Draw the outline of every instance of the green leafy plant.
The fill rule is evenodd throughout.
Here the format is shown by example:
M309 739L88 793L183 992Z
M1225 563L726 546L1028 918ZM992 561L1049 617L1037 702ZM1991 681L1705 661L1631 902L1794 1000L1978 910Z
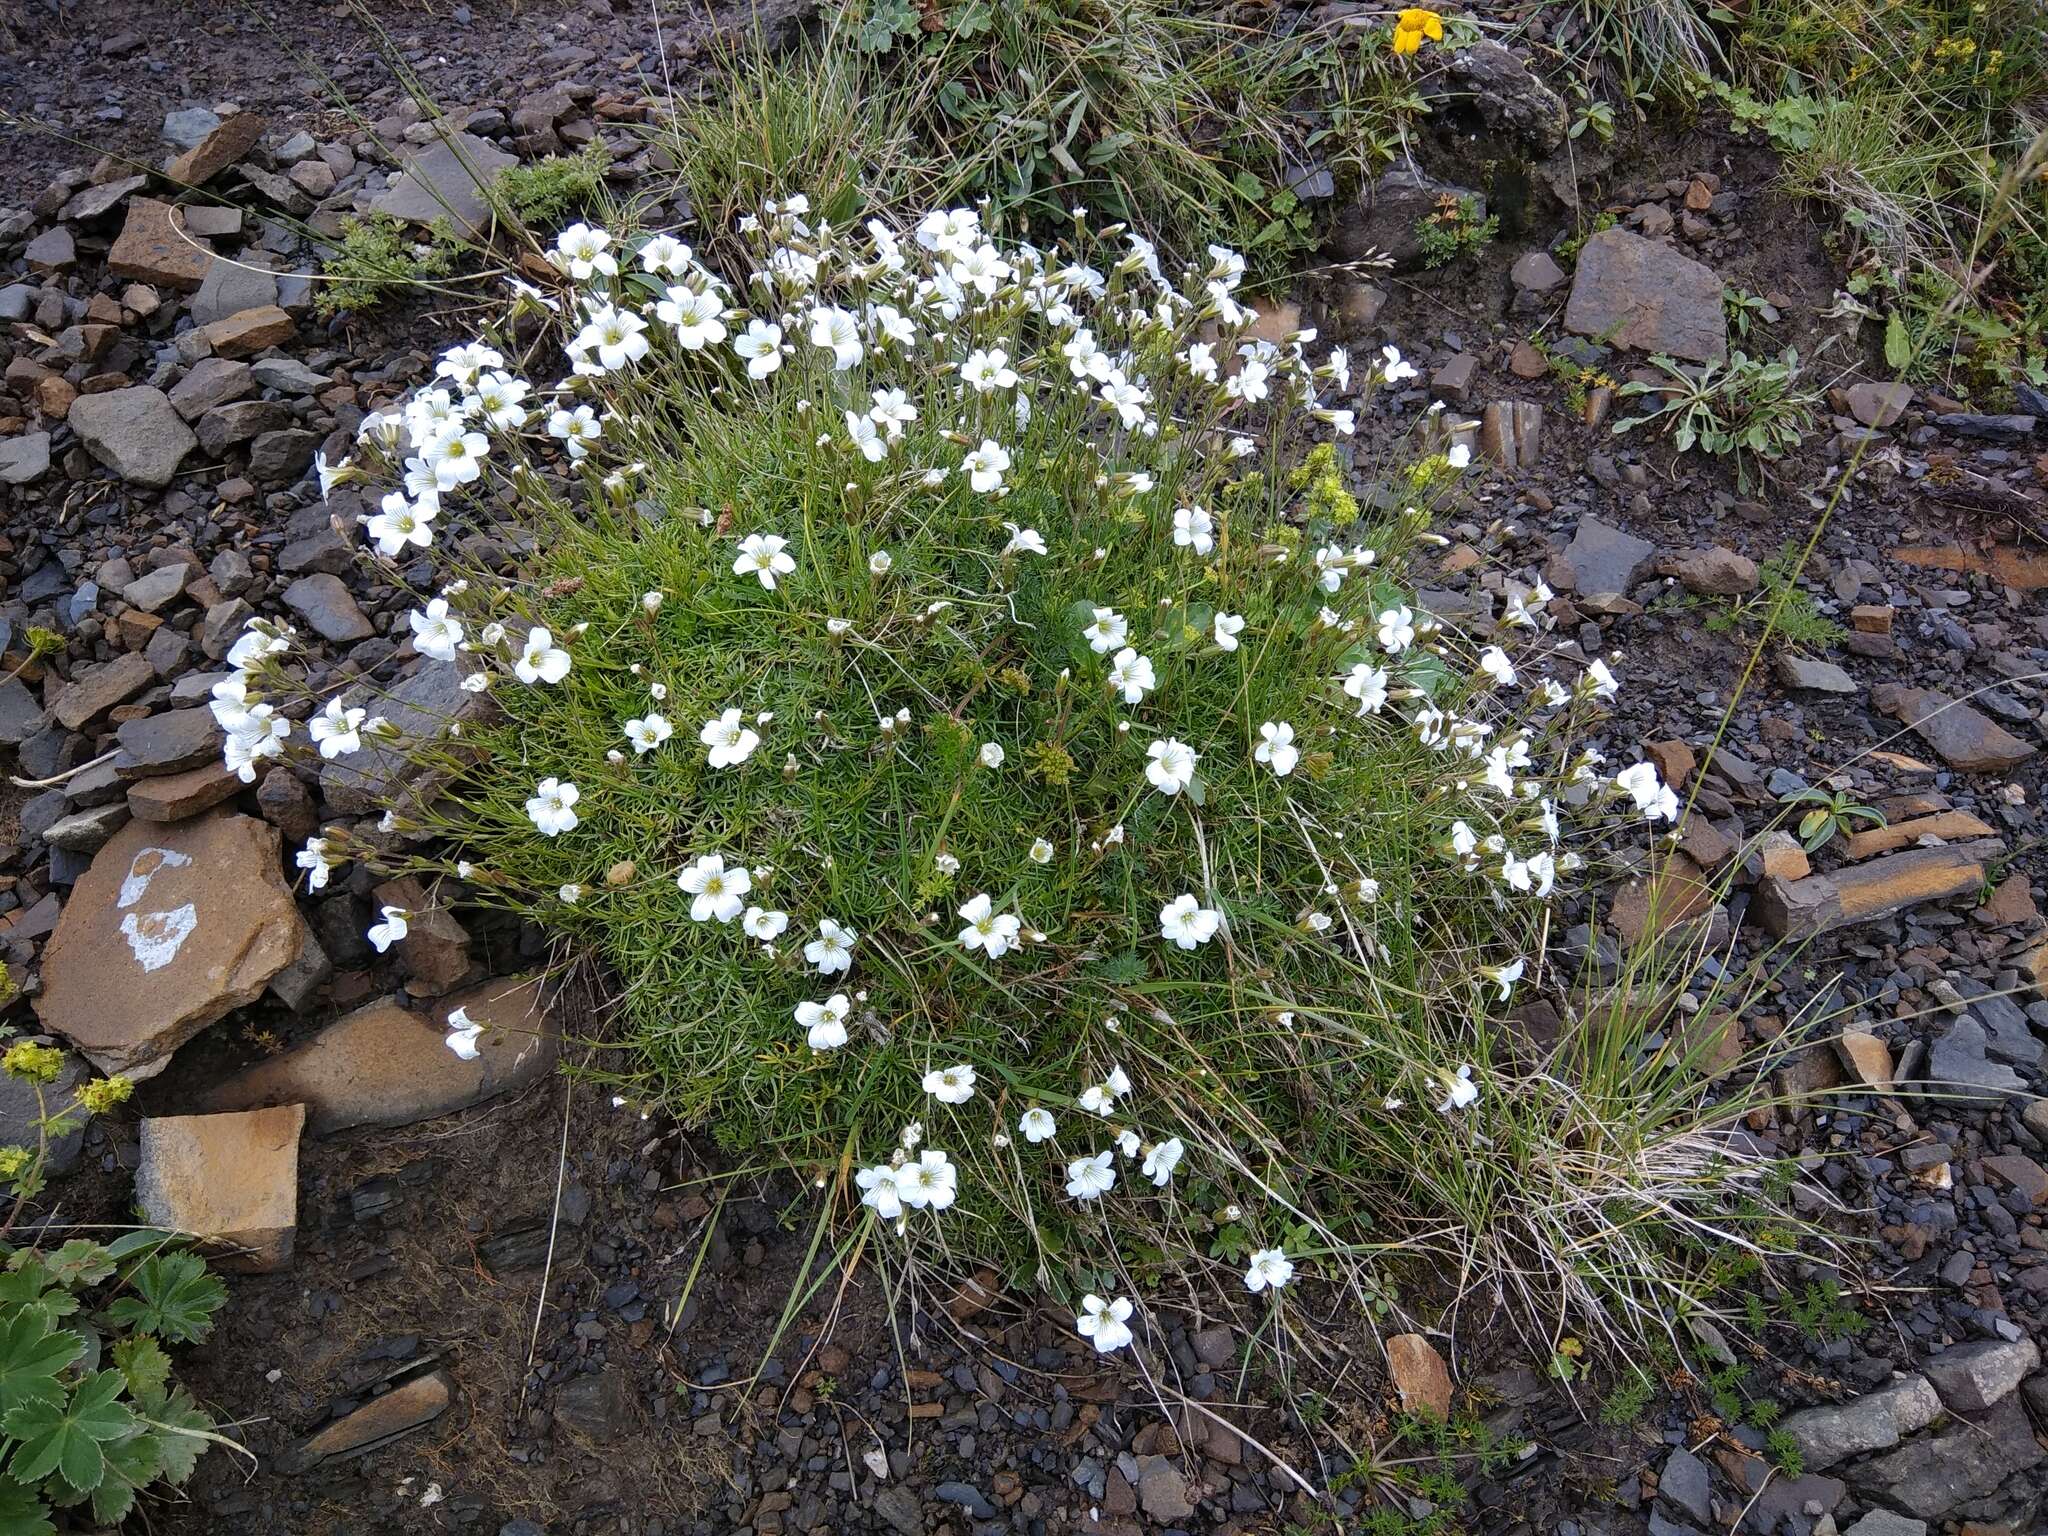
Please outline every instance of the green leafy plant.
M529 164L507 167L494 184L492 192L519 219L533 228L552 231L572 212L590 207L601 196L610 156L602 141L594 140L573 155L550 155Z
M1760 295L1755 294L1731 284L1725 287L1723 293L1723 306L1731 328L1739 338L1747 338L1755 325L1769 323L1777 318L1775 307Z
M83 1081L66 1102L52 1103L48 1092L62 1073L65 1057L60 1048L29 1039L15 1039L0 1056L0 1070L34 1092L38 1107L30 1122L36 1134L36 1145L15 1144L0 1146L0 1178L16 1199L15 1213L42 1191L50 1144L81 1128L89 1116L109 1113L132 1095L132 1081L121 1076ZM11 1026L0 1026L0 1041L16 1035ZM7 1228L0 1224L0 1236Z
M1887 825L1884 814L1874 807L1856 802L1846 791L1830 791L1817 787L1809 787L1785 798L1781 803L1790 806L1811 806L1799 818L1795 831L1808 854L1817 851L1836 836L1853 832L1856 821L1864 821L1879 827Z
M315 296L315 310L323 316L362 313L422 283L448 275L453 268L456 251L453 242L438 234L424 240L416 238L404 223L389 215L376 213L344 219L338 239L322 262L322 279Z
M1839 643L1847 632L1838 622L1822 614L1814 598L1799 584L1803 550L1790 541L1758 564L1758 586L1753 592L1711 604L1709 599L1687 595L1672 599L1677 605L1687 607L1712 606L1705 620L1706 629L1718 635L1767 627L1769 637L1803 650L1822 650Z
M1481 216L1481 205L1477 196L1443 193L1433 211L1418 220L1415 227L1425 266L1441 267L1460 256L1481 250L1495 238L1500 223L1497 216Z
M1611 429L1618 435L1651 424L1668 431L1680 452L1698 447L1712 454L1734 456L1741 486L1750 489L1756 461L1773 462L1797 448L1812 428L1820 395L1804 384L1797 350L1788 348L1776 359L1752 358L1738 349L1722 361L1693 367L1659 354L1650 362L1667 377L1664 384L1631 381L1620 386L1623 397L1653 400L1655 405L1643 414L1618 420Z
M51 1536L56 1511L88 1503L95 1524L114 1525L128 1517L138 1493L154 1484L182 1485L215 1435L209 1418L182 1388L174 1387L166 1345L203 1339L226 1294L200 1258L163 1233L139 1230L108 1244L74 1239L49 1252L0 1246L7 1270L0 1278L0 1531L9 1536Z

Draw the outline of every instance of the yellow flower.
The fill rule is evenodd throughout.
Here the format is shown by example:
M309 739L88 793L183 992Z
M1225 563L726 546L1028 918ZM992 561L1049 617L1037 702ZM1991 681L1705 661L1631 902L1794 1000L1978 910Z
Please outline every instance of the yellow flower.
M1441 42L1444 34L1441 18L1437 13L1419 8L1408 8L1399 13L1392 38L1392 51L1399 56L1417 53L1425 37Z
M133 1091L133 1082L123 1075L93 1080L80 1086L77 1092L78 1101L90 1114L105 1116L130 1097Z
M32 1161L33 1155L27 1148L17 1145L0 1146L0 1179L13 1179L25 1170Z
M55 1081L63 1066L63 1053L57 1048L28 1041L21 1041L8 1048L0 1060L0 1069L19 1079L47 1084Z

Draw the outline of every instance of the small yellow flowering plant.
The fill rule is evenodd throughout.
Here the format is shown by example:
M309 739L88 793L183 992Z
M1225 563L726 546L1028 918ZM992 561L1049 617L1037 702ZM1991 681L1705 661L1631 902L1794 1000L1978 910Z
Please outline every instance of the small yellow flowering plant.
M93 1080L79 1085L71 1103L53 1112L44 1090L58 1081L63 1072L64 1054L59 1047L29 1039L19 1039L0 1052L0 1072L32 1086L37 1094L39 1113L34 1123L39 1143L33 1148L17 1144L0 1146L0 1184L9 1188L19 1202L32 1198L42 1190L49 1145L78 1129L86 1117L110 1113L132 1095L133 1081L119 1076Z
M1391 51L1397 55L1412 55L1418 53L1425 39L1442 42L1445 36L1442 19L1436 12L1420 8L1407 8L1398 13L1391 40Z

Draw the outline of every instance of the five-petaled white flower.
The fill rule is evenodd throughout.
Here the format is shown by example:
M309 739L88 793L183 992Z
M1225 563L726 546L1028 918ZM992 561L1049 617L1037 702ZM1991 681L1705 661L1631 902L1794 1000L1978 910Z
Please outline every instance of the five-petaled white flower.
M1128 1297L1118 1297L1107 1300L1093 1292L1083 1296L1081 1313L1077 1315L1076 1328L1080 1335L1091 1340L1097 1352L1103 1354L1111 1353L1131 1343L1134 1335L1128 1324L1134 1306Z
M742 916L742 929L748 936L768 945L786 930L789 924L788 914L780 910L749 906Z
M574 829L580 821L574 808L581 794L576 785L551 776L540 781L533 796L526 801L526 813L543 836L552 837Z
M695 859L677 878L677 887L693 897L690 914L695 922L729 922L741 915L744 905L743 898L752 887L751 875L743 865L728 869L721 854L707 854Z
M328 840L318 836L308 837L305 844L295 855L295 866L306 871L309 890L316 891L326 888L334 864L338 861Z
M368 940L379 953L384 953L395 943L405 938L409 930L409 912L401 908L389 905L381 907L381 921L371 926L365 934Z
M1479 1099L1479 1086L1473 1079L1473 1068L1469 1065L1460 1065L1455 1075L1447 1075L1443 1080L1447 1090L1446 1096L1436 1107L1446 1115L1469 1107Z
M740 710L730 706L718 716L706 721L700 729L699 741L708 748L708 765L714 769L736 766L745 761L760 744L761 736L743 722Z
M898 1196L904 1206L919 1209L944 1210L953 1204L957 1196L957 1170L943 1150L929 1149L919 1154L917 1161L904 1164L895 1174Z
M1131 1090L1131 1081L1122 1066L1113 1066L1105 1079L1086 1088L1076 1101L1082 1109L1106 1118L1114 1113L1119 1098Z
M785 552L788 541L780 535L755 533L747 535L739 544L740 553L733 562L732 570L738 575L755 575L764 589L775 590L780 577L792 574L796 568L794 558Z
M1056 1119L1050 1112L1041 1107L1033 1107L1024 1111L1018 1120L1018 1130L1030 1144L1039 1144L1051 1139L1056 1133Z
M1647 821L1677 820L1679 806L1675 792L1660 781L1655 765L1643 761L1622 770L1613 778L1616 787L1626 792Z
M844 371L860 361L864 351L855 317L847 311L836 306L821 306L812 312L808 337L814 345L833 353L834 371Z
M1148 762L1146 777L1158 791L1169 796L1175 796L1185 790L1194 777L1199 755L1193 748L1174 738L1152 740L1147 749Z
M1377 713L1385 704L1389 695L1389 675L1385 670L1376 668L1365 662L1359 662L1353 666L1343 680L1343 691L1357 702L1359 716Z
M965 924L958 936L961 946L968 951L982 950L991 961L998 959L1018 945L1022 920L1014 914L994 912L989 894L979 892L959 907L959 915Z
M992 439L984 438L978 448L971 451L964 458L962 468L968 476L971 489L978 493L988 494L1002 490L1004 476L1012 462L1011 455Z
M782 366L783 331L779 325L757 318L732 342L733 351L746 362L748 375L757 380L766 378Z
M1202 907L1194 893L1182 893L1160 909L1160 931L1163 938L1185 951L1191 951L1211 940L1219 930L1221 918L1217 911Z
M322 712L312 717L308 723L309 734L318 747L321 757L329 760L358 751L361 746L360 728L367 715L365 708L344 708L340 697L330 699Z
M1003 525L1011 535L1002 552L1006 557L1024 553L1044 555L1049 552L1042 536L1036 529L1022 527L1018 524L1006 521Z
M1156 1187L1164 1187L1169 1183L1185 1152L1184 1142L1175 1136L1153 1146L1147 1151L1141 1165L1142 1174L1151 1179Z
M830 1050L844 1046L849 1038L845 1023L851 1005L845 993L835 993L823 1003L804 1001L797 1003L795 1011L796 1022L806 1028L808 1044L815 1050Z
M673 735L673 724L658 712L650 712L645 717L629 719L624 723L623 730L636 755L643 755L658 748Z
M1105 1150L1099 1153L1074 1159L1067 1164L1068 1181L1065 1187L1068 1195L1079 1201L1089 1201L1099 1198L1114 1186L1116 1178L1112 1151Z
M472 1020L465 1008L457 1007L447 1017L449 1032L446 1038L447 1048L461 1060L475 1060L479 1053L479 1045L483 1026Z
M1255 760L1268 766L1277 777L1287 777L1299 761L1299 750L1294 744L1294 729L1289 722L1266 721L1259 727L1260 740L1253 750Z
M857 934L829 917L819 920L818 937L805 945L804 958L816 967L821 974L845 973L851 966L851 949L857 941Z
M1413 612L1403 604L1380 612L1378 616L1378 639L1381 646L1391 654L1398 654L1413 644L1417 635Z
M982 744L977 753L978 760L983 767L992 770L999 770L1005 764L1007 753L1000 743L991 741Z
M566 269L577 282L587 281L596 273L614 277L618 271L616 259L607 249L611 242L610 233L579 222L563 230L550 254L556 265Z
M1156 676L1150 659L1125 646L1112 660L1108 675L1110 687L1121 695L1123 702L1134 705L1142 702L1146 694L1156 687Z
M1209 513L1200 507L1182 507L1175 510L1173 521L1173 542L1178 546L1192 548L1197 555L1207 555L1214 549L1213 519Z
M556 646L551 632L546 627L535 627L529 633L512 669L521 682L529 684L560 682L571 670L571 657L567 651Z
M465 637L463 625L450 613L448 600L437 597L428 601L423 610L415 610L407 615L415 649L421 654L435 660L453 661Z
M1245 628L1246 620L1241 616L1218 610L1214 617L1213 632L1214 643L1223 651L1234 652L1239 648L1240 642L1238 637Z
M933 1069L926 1072L922 1080L923 1090L943 1103L954 1105L964 1103L973 1096L976 1080L976 1071L970 1064L958 1064L942 1069Z
M1293 1277L1295 1266L1281 1248L1255 1250L1250 1256L1245 1278L1246 1290L1256 1293L1269 1289L1276 1292L1286 1286Z
M1083 632L1092 650L1096 655L1105 655L1123 646L1128 634L1128 621L1113 608L1097 606L1092 609L1092 620Z

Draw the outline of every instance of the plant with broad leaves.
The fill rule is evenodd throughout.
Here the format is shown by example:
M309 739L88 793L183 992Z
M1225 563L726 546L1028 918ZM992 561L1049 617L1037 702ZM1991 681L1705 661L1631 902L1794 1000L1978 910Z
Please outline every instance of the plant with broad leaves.
M1839 833L1846 834L1853 830L1853 823L1858 820L1868 821L1878 828L1887 824L1885 815L1876 808L1855 802L1847 792L1808 788L1787 797L1782 803L1789 805L1809 805L1813 807L1802 815L1797 825L1797 833L1806 852L1813 853L1830 841Z

